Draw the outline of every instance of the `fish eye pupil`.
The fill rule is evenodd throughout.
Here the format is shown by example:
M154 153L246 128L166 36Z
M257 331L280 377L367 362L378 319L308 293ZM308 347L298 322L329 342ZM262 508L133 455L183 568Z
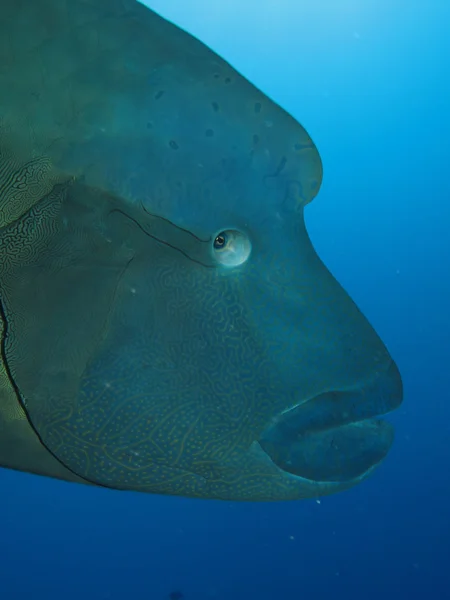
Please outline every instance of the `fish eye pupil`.
M217 249L223 248L226 243L226 235L225 233L221 233L217 235L214 241L214 248Z

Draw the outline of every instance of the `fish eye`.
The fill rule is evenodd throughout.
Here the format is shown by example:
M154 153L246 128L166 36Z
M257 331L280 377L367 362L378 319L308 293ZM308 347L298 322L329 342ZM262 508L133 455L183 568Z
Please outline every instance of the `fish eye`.
M214 239L213 246L213 250L215 258L219 264L228 267L233 267L238 266L246 262L249 257L251 250L251 243L247 236L243 233L236 230L224 230L217 234Z
M214 249L218 250L223 249L226 245L228 240L227 239L227 233L225 232L220 232L216 237L214 241Z

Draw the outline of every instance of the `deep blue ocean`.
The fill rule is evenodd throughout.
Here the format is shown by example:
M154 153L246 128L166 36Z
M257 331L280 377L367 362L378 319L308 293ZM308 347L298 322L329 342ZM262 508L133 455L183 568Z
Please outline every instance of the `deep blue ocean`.
M386 460L367 481L349 491L320 499L285 503L231 503L118 492L76 485L0 469L0 600L161 600L183 596L183 600L422 600L426 598L450 600L450 18L450 2L436 0L146 0L152 8L200 38L301 122L317 145L324 164L324 181L319 195L306 210L307 227L319 255L376 328L401 370L405 389L403 405L389 417L397 429L394 445Z

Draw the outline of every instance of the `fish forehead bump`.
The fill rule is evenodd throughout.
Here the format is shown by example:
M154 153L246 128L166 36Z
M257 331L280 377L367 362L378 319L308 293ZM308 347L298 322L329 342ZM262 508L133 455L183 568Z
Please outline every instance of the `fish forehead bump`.
M266 201L266 208L276 208L283 202L286 209L296 209L310 202L318 192L322 177L322 166L319 154L307 132L295 119L270 99L209 48L189 34L152 14L148 20L150 25L164 31L161 44L154 36L149 56L159 56L160 62L151 70L145 89L144 113L151 143L157 141L160 151L165 153L166 179L175 179L181 170L184 181L189 180L192 185L203 183L196 200L200 208L210 209L214 194L218 205L221 201L230 214L253 208L252 216L260 212ZM176 51L171 47L170 54L162 50L170 37L169 33L173 34Z

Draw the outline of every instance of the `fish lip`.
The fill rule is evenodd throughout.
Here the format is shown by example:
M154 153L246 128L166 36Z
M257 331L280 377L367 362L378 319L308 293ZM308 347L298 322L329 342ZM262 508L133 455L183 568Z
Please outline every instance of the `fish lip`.
M258 440L260 447L276 466L286 473L310 480L344 483L364 477L383 461L392 445L394 438L393 426L382 417L399 406L404 398L401 377L395 364L392 360L383 371L374 371L372 379L362 385L355 385L344 390L333 390L318 394L279 413L264 430Z
M308 420L308 427L303 426L308 432L319 430L331 429L338 425L344 425L361 422L369 419L380 418L397 409L403 403L403 382L396 363L389 357L384 368L374 369L366 379L341 388L330 388L301 401L279 413L275 418L274 423L288 418L296 412L304 408L312 407L315 402L323 405L322 411L331 413L330 408L334 411L337 404L340 403L339 419L326 422L323 418L315 421Z
M275 466L286 475L292 476L313 482L345 485L362 479L375 469L386 457L392 445L394 438L393 426L385 419L367 419L349 424L314 432L299 432L298 436L293 435L285 440L270 435L257 441L261 449Z

